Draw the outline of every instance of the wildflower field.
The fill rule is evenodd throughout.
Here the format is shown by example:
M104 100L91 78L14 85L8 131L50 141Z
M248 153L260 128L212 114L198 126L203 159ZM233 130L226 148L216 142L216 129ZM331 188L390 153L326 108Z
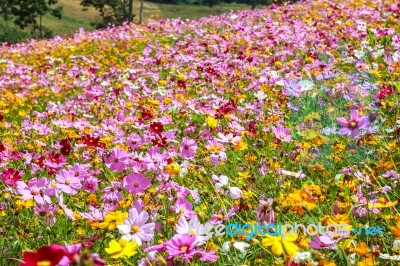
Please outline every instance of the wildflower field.
M242 11L194 20L169 20L151 21L141 26L131 24L88 33L81 30L71 37L0 46L0 265L54 266L59 265L281 265L397 265L400 260L399 170L400 164L400 3L394 0L318 0L251 11ZM278 233L273 225L281 224L325 225L326 230L292 231L289 225ZM235 223L249 226L234 233L217 234L216 227ZM251 225L265 227L254 234ZM342 234L334 226L342 226L348 234Z

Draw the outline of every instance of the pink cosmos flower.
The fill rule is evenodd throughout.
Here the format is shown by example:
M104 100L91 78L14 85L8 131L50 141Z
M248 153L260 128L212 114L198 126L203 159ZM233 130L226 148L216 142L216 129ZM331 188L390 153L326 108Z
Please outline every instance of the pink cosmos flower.
M191 219L195 214L194 210L193 212L193 207L192 203L183 198L181 198L177 200L175 206L175 212L178 213L182 214L186 219Z
M272 130L275 135L277 139L279 139L283 142L291 142L292 140L292 138L290 134L290 129L285 127L281 125L276 126L278 127L273 128L273 130Z
M189 262L197 252L195 248L198 244L198 240L197 240L195 235L189 236L191 235L186 234L184 235L176 235L169 240L166 244L166 248L168 253L169 253L169 258L171 259L180 255L185 262Z
M69 170L65 170L63 169L57 174L56 175L56 180L57 184L56 185L58 189L65 193L75 195L82 186L80 179L76 177L74 171Z
M142 173L131 173L125 177L124 180L124 188L130 192L131 194L144 193L147 188L151 185L151 181L145 177Z
M130 241L134 240L138 245L142 245L142 241L150 241L153 239L154 235L155 223L151 223L145 224L149 219L149 214L144 210L139 213L134 207L129 210L129 216L125 221L123 225L118 225L117 227L120 233L123 235L122 238Z
M122 190L122 186L120 182L111 182L112 187L107 187L102 190L102 193L106 193L105 194L102 199L105 202L116 202L120 201L123 197L121 193L119 192Z
M85 192L93 193L97 190L98 186L99 181L100 182L97 178L91 177L89 177L84 181L83 186L83 190L87 191Z
M348 121L347 119L343 117L337 118L337 122L342 126L344 127L337 132L341 135L345 135L355 137L359 135L359 129L364 129L368 128L370 124L369 120L367 116L359 117L359 113L358 110L353 110L350 115L350 119Z
M1 174L1 178L6 185L15 185L21 178L22 177L20 172L17 170L13 168L8 168Z
M111 171L124 171L128 162L129 156L127 152L123 150L116 148L111 151L111 153L107 156L105 156L104 161L108 168L109 167Z
M313 239L315 240L310 241L310 246L315 249L327 249L336 250L336 247L332 245L336 242L329 236L317 236Z
M17 181L17 189L18 193L22 195L21 199L26 200L32 199L32 198L39 204L43 204L46 202L50 204L51 202L50 195L53 195L53 189L49 188L47 188L48 183L49 183L47 179L43 177L44 178L36 179L38 178L33 178L28 181L28 185L24 183L26 182L21 181Z
M193 158L196 153L197 147L196 142L195 140L184 137L180 145L181 150L181 157L188 159Z

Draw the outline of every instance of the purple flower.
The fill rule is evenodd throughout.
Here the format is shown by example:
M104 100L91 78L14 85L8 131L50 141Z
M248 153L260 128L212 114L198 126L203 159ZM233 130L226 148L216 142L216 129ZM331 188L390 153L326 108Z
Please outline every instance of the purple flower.
M93 177L89 177L84 181L83 186L83 190L84 190L89 193L93 193L97 190L98 186L99 179Z
M184 137L180 145L181 150L181 157L188 159L193 158L196 153L197 147L195 140Z
M119 192L122 190L122 186L120 182L111 182L112 187L107 187L102 190L103 194L104 192L105 194L102 199L105 202L117 202L121 200L122 200L123 197L121 193Z
M149 179L145 178L143 174L141 173L131 173L124 178L124 188L130 192L131 194L144 193L147 188L151 185L151 181Z
M74 195L78 193L77 192L82 186L80 179L76 177L74 171L68 170L61 170L56 176L56 183L57 181L56 187L65 193Z
M369 120L367 116L359 117L359 113L358 110L353 110L350 115L350 119L348 120L342 117L338 118L337 117L337 122L342 126L344 127L337 132L341 135L345 135L355 137L359 135L359 129L364 129L368 128L370 124Z
M169 253L169 258L171 259L178 256L182 256L183 260L187 262L189 262L197 252L195 249L198 244L198 242L195 235L191 236L187 234L183 235L176 235L169 240L165 245L168 253Z
M120 233L123 235L122 238L130 241L134 240L138 245L142 245L142 241L150 241L153 239L154 235L155 223L150 223L146 224L149 218L148 213L143 210L139 214L135 207L129 210L129 216L125 221L123 225L118 225L117 227Z
M34 199L38 204L51 203L51 200L49 196L53 194L51 189L46 188L48 184L48 180L44 177L39 179L35 178L30 179L27 186L23 181L19 181L15 184L17 184L17 191L22 195L21 199L26 200L28 200L34 198Z
M336 250L336 247L331 245L335 243L335 242L331 237L327 236L317 236L313 239L315 240L310 241L310 246L315 249L327 249Z
M273 128L272 132L273 131L277 139L279 139L283 142L291 142L292 140L292 138L290 134L290 129L283 127L285 126L279 125L277 127Z
M123 150L117 148L112 150L110 154L107 156L105 156L104 161L108 168L109 167L111 171L124 171L128 162L128 158L129 156L127 152Z

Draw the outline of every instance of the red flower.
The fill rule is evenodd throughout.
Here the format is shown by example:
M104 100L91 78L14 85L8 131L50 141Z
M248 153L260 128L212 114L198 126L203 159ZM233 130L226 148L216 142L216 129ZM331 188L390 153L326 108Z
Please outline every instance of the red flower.
M60 245L54 244L50 245L41 247L38 251L28 252L24 252L23 254L23 258L24 262L20 263L19 266L34 266L41 265L56 266L64 256L70 257L69 256L69 254L66 248Z
M0 115L0 123L4 118L4 116L1 112Z
M177 80L179 81L177 83L179 87L186 89L186 85L185 81L181 80Z
M80 139L82 143L90 147L97 147L104 148L105 146L105 144L100 142L100 138L98 137L94 137L90 135L85 135L87 136L83 137Z
M161 134L161 133L163 130L163 124L162 124L159 122L155 122L151 124L150 127L150 131L155 134Z
M70 142L70 140L68 139L63 139L65 140L61 140L59 144L62 146L61 149L61 154L65 156L69 154L70 154L70 153L72 149Z
M375 98L377 98L381 100L386 98L392 94L395 93L395 87L390 85L382 85L382 86L379 91L375 96Z
M15 185L17 181L19 181L21 178L20 172L13 168L7 168L1 175L2 179L6 185Z

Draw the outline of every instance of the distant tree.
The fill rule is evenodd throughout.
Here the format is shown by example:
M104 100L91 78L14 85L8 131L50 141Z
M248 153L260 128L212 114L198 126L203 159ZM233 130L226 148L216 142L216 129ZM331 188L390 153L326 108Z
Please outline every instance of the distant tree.
M104 27L108 25L109 23L120 24L126 21L132 21L134 16L133 13L133 0L81 0L81 5L86 8L82 9L87 11L87 7L93 7L98 10L103 21L102 23L97 25L98 28Z
M37 37L42 38L51 35L51 31L43 26L42 21L43 16L48 13L55 17L61 19L61 15L62 7L58 6L53 8L51 6L57 4L57 0L11 0L12 3L11 8L11 13L15 18L14 23L22 29L29 27L31 27L36 34L37 30L39 33ZM39 21L36 20L39 18Z
M0 16L6 21L10 19L11 18L12 6L13 6L15 1L13 0L0 0Z

